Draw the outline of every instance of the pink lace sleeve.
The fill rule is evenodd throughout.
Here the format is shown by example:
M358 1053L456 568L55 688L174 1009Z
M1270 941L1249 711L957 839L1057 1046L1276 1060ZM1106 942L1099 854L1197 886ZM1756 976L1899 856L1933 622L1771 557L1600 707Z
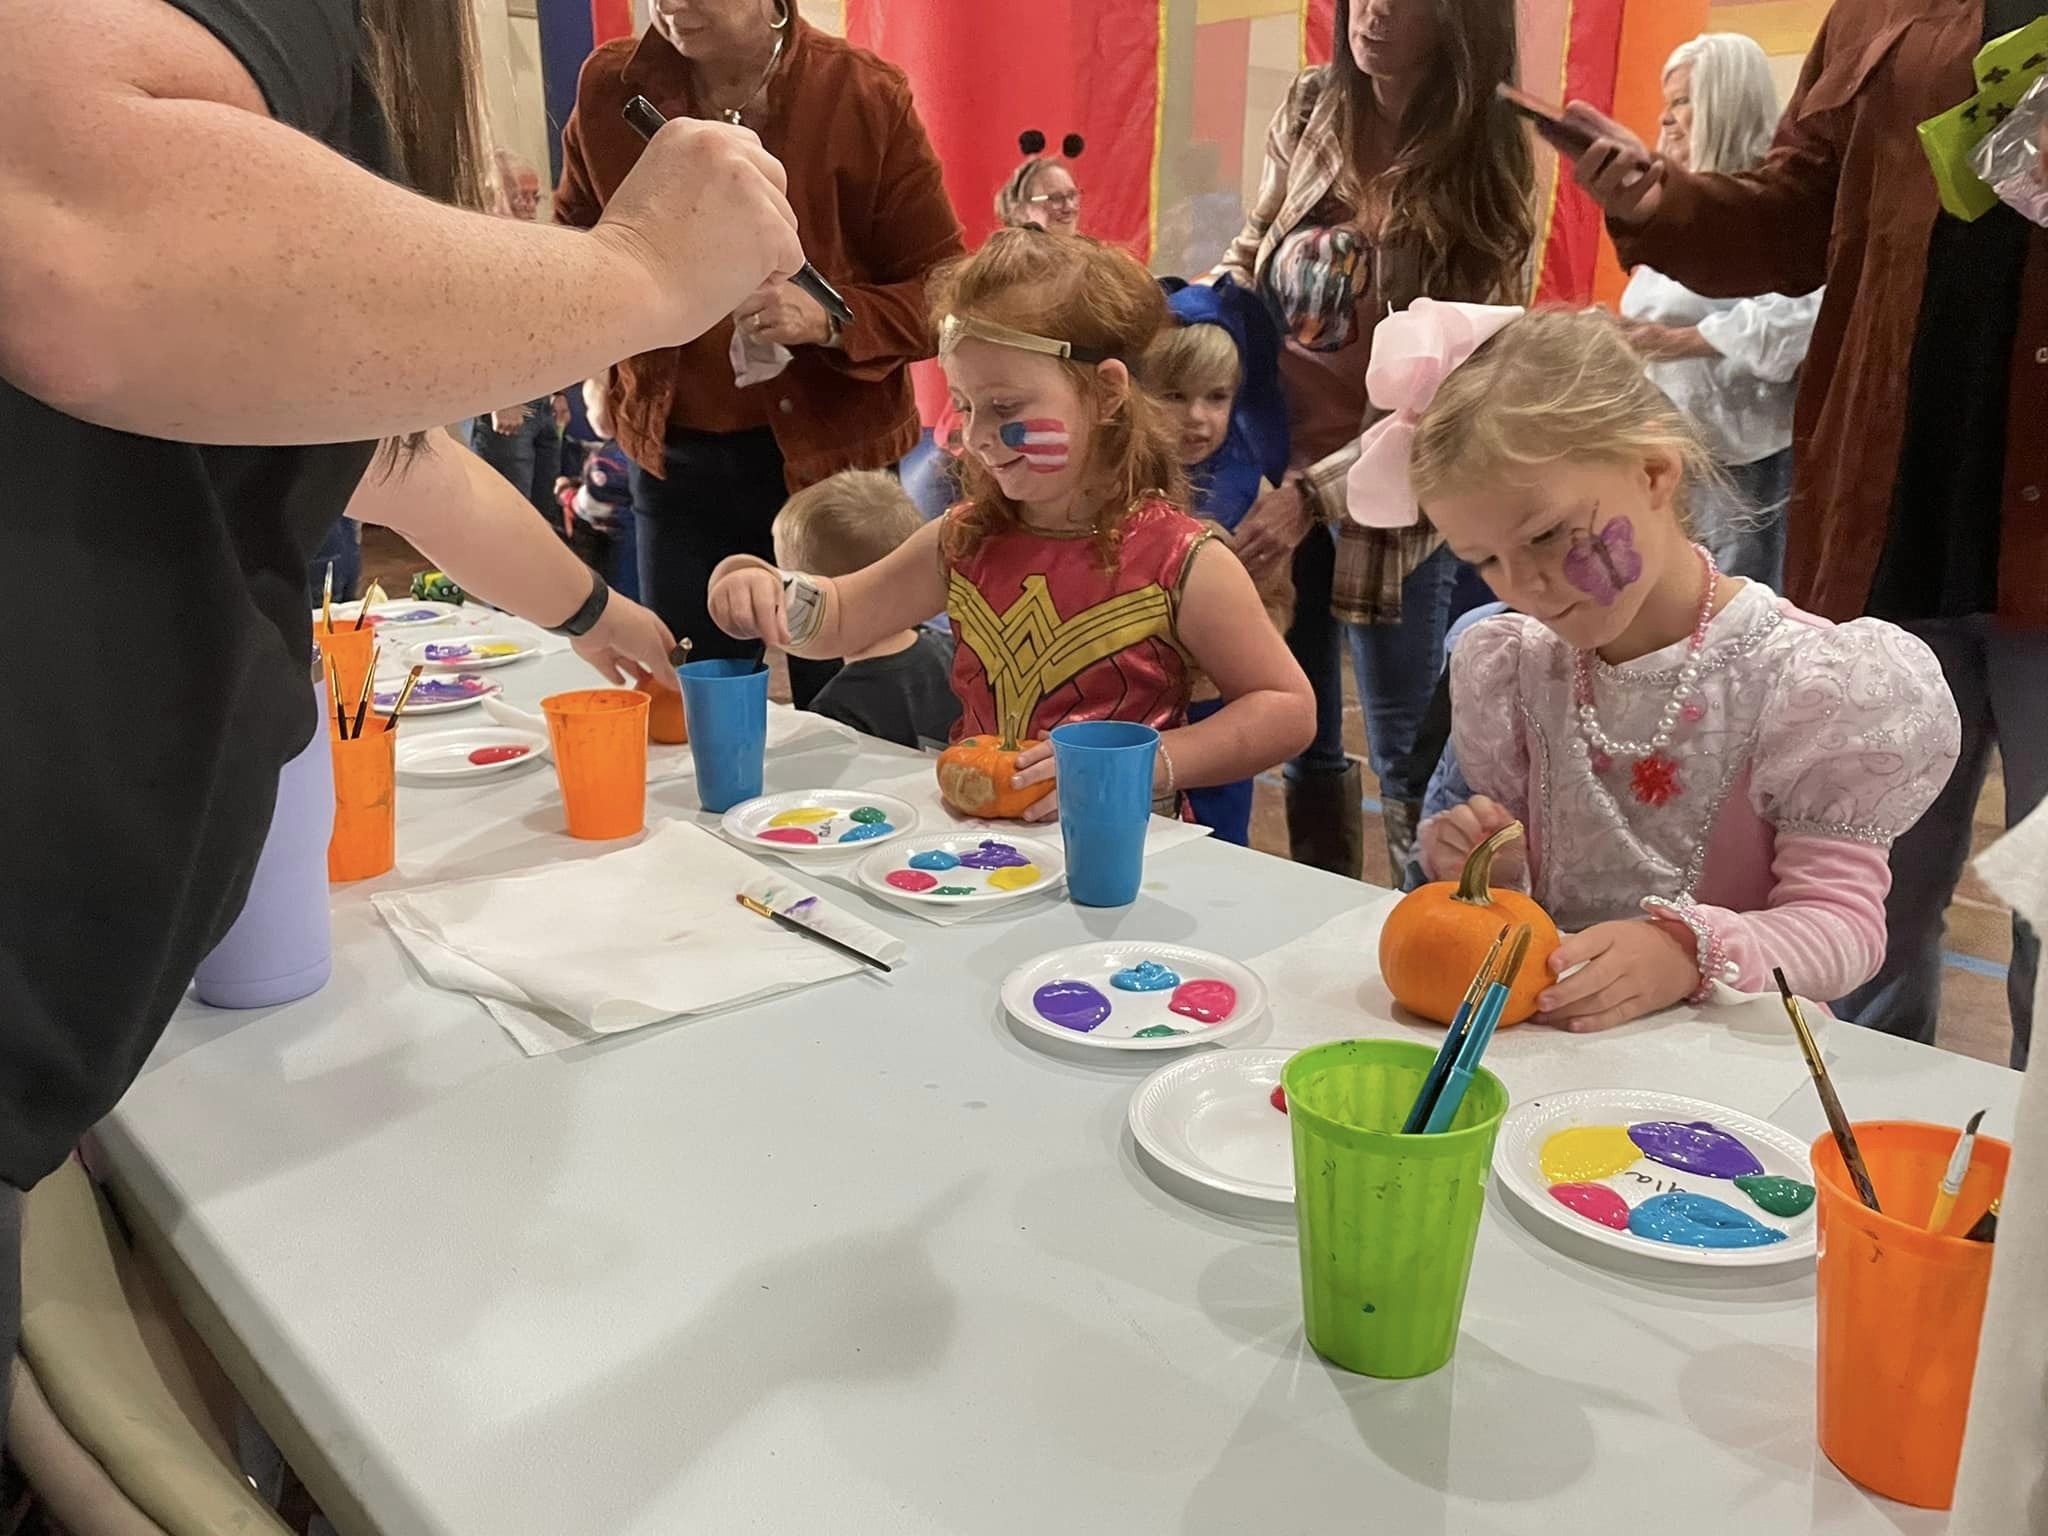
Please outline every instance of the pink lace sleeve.
M1773 990L1772 967L1782 968L1796 993L1824 1001L1844 995L1876 974L1886 949L1885 898L1892 883L1886 850L1875 843L1832 836L1779 836L1772 861L1773 887L1765 910L1745 913L1686 901L1646 900L1643 906L1654 917L1683 925L1693 935L1702 982L1693 1001L1707 1002L1717 981L1744 993Z
M1751 800L1760 817L1784 837L1844 838L1884 849L1916 822L1943 787L1959 756L1960 736L1958 713L1935 656L1921 641L1883 620L1863 619L1815 632L1789 663L1762 715L1752 769Z
M1473 790L1502 804L1511 814L1526 821L1530 798L1530 760L1520 714L1521 692L1520 673L1525 625L1531 622L1518 615L1504 614L1479 622L1459 639L1451 657L1452 742L1461 772Z

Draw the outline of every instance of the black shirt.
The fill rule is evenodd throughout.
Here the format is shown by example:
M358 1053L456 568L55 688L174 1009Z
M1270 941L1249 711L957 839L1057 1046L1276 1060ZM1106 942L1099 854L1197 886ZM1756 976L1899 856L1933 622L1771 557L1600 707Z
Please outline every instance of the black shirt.
M0 567L8 578L0 615L0 689L8 719L0 765L0 1180L24 1189L50 1171L132 1082L204 956L237 916L268 827L280 767L311 739L315 723L304 569L371 461L373 444L284 449L190 446L97 427L58 413L0 380L0 436L12 461L36 466L36 488L0 523ZM235 51L278 118L383 173L392 169L385 124L359 68L355 0L172 0Z
M848 663L819 690L809 707L815 712L841 722L866 734L912 748L947 744L962 707L949 682L954 650L950 639L922 628L915 643L899 653Z
M1906 425L1887 538L1867 606L1872 615L1899 622L1966 617L1996 612L2011 362L2031 225L2002 201L1978 220L1966 223L1940 212L1930 238L1925 284L1909 368ZM1984 39L1990 42L2048 13L2045 0L1985 0Z

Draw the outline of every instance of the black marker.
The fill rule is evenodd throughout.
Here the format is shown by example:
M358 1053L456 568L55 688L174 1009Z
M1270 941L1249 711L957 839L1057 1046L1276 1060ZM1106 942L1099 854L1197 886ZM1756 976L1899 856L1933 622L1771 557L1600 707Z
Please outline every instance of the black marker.
M846 300L807 262L788 280L814 300L842 326L853 324L855 317ZM625 104L623 115L628 124L645 139L650 139L668 120L645 96L636 95Z

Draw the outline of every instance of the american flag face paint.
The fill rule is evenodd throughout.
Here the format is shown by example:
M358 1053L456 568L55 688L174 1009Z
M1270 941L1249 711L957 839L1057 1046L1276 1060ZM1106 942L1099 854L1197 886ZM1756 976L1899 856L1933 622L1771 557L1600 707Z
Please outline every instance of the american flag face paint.
M1045 418L1005 423L999 429L998 438L1007 447L1021 454L1028 469L1034 473L1049 474L1060 472L1068 466L1070 455L1070 437L1064 422L1057 419Z

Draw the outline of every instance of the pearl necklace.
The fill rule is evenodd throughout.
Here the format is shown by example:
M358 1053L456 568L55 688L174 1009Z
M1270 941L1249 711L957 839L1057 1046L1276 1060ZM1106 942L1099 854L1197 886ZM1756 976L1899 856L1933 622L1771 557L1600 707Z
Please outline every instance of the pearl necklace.
M1695 547L1704 571L1703 592L1696 622L1672 694L1660 714L1657 729L1647 741L1612 739L1600 724L1594 698L1592 652L1582 650L1575 652L1573 690L1581 743L1595 774L1608 773L1617 758L1632 758L1631 793L1641 803L1658 807L1684 792L1678 763L1667 751L1680 719L1692 724L1705 717L1705 707L1694 698L1701 669L1701 657L1712 617L1718 570L1707 550Z

